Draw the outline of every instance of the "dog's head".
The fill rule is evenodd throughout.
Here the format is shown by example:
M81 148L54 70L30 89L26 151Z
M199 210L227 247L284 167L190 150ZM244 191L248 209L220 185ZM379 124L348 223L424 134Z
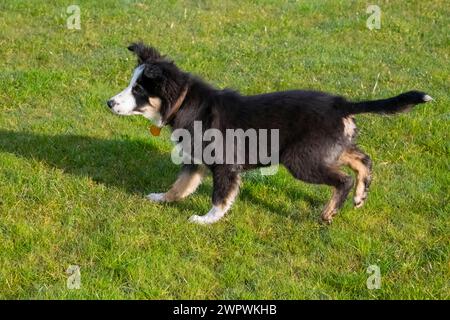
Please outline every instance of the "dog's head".
M127 48L135 53L138 59L138 66L134 69L132 77L129 84L124 90L106 102L111 111L119 115L142 115L158 123L160 123L168 109L178 97L187 79L187 75L178 69L173 62L168 60L158 52L155 48L147 46L141 43L134 43Z

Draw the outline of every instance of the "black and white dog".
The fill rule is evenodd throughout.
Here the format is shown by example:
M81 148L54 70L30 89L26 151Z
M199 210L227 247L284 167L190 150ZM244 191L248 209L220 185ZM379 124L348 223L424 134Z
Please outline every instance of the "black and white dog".
M295 178L310 183L333 186L333 194L321 215L323 221L329 223L343 204L354 184L353 178L339 169L343 166L348 166L355 172L356 180L354 203L355 207L361 207L367 198L368 189L371 181L371 160L355 143L356 128L353 115L363 113L375 113L392 114L406 111L415 105L432 100L430 96L418 91L410 91L391 98L373 101L351 102L342 97L319 92L299 90L264 94L252 96L243 96L234 91L216 89L196 77L179 69L174 63L163 56L154 48L136 42L127 48L138 56L138 64L127 88L109 100L106 105L117 115L142 115L151 120L160 127L167 125L173 129L183 128L193 133L194 121L201 121L203 130L213 128L223 133L228 129L278 129L279 163L283 164ZM240 182L240 172L262 166L260 162L251 164L240 163L184 164L177 180L166 193L152 193L147 196L150 200L160 202L170 202L182 199L195 191L201 182L207 167L212 173L213 181L212 208L206 215L190 217L190 221L202 224L214 223L224 216L229 209L237 195ZM245 160L250 157L246 153Z

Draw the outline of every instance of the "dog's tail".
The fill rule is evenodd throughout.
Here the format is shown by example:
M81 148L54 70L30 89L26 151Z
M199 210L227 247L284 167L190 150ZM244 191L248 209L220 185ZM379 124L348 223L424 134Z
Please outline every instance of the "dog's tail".
M413 106L433 100L430 96L422 92L416 91L409 91L394 97L386 99L368 101L354 102L350 102L346 101L343 106L340 106L346 115L350 115L364 113L370 113L393 114L397 113L406 112L410 110Z

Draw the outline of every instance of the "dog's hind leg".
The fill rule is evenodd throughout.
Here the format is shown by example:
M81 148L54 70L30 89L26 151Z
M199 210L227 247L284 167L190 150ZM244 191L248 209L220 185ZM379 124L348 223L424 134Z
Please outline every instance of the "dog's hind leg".
M354 204L357 209L362 206L367 198L368 193L368 189L370 185L371 181L371 169L372 165L370 157L364 153L355 146L350 149L345 150L340 157L339 162L350 167L354 171L356 175L357 179L354 198Z
M213 193L212 198L213 206L208 213L202 216L194 215L190 217L189 221L200 224L209 224L214 223L221 219L227 212L229 210L237 195L239 190L240 178L238 173L232 170L229 166L224 165L222 166L218 166L213 169Z
M324 183L333 186L333 192L332 197L323 210L321 216L322 221L330 224L334 216L343 205L350 191L353 186L353 178L338 170L334 169L330 169L324 176Z
M281 157L281 161L295 178L309 183L329 185L333 187L333 193L332 197L323 210L321 216L323 222L331 223L333 217L343 205L353 185L353 178L339 170L339 163L330 164L323 161L323 154L316 152L311 152L312 148L302 145L298 146L292 146L284 151Z
M339 210L343 205L349 194L353 186L353 178L336 168L326 167L321 167L313 171L308 171L312 175L305 179L301 174L299 179L310 183L321 184L325 184L333 187L333 193L331 198L321 213L321 218L323 222L330 223ZM298 173L293 175L298 177Z
M205 168L201 166L192 164L188 165L186 163L183 167L179 176L175 182L169 190L165 193L152 193L146 196L148 199L155 202L171 202L179 200L184 198L196 191L196 190L201 183L202 179L206 172Z

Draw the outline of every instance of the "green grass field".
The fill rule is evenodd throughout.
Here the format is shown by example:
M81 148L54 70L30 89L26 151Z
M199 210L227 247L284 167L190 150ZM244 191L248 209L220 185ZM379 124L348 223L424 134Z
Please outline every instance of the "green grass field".
M7 1L0 3L0 297L34 299L416 299L450 299L450 164L449 105L450 9L446 0L374 1L382 10L381 30L367 29L367 1L146 1L80 1L81 30L69 30L66 25L68 1ZM283 168L276 176L262 176L255 172L246 173L239 198L227 216L214 226L197 226L186 221L193 214L205 214L210 208L211 180L210 176L194 196L175 204L154 204L144 199L145 193L165 191L175 179L179 168L170 161L170 133L166 128L160 138L150 137L145 118L114 116L104 102L127 85L136 60L125 48L137 39L153 45L174 59L181 68L201 76L218 87L230 87L247 94L298 88L316 89L341 94L354 100L387 97L412 89L424 90L436 100L407 113L393 117L362 115L357 117L360 145L374 160L374 178L368 201L362 209L354 210L350 199L330 227L318 223L319 215L331 192L328 187L309 185L294 180ZM377 264L381 271L381 289L367 290L368 266ZM81 271L81 289L68 289L66 269L77 264Z

